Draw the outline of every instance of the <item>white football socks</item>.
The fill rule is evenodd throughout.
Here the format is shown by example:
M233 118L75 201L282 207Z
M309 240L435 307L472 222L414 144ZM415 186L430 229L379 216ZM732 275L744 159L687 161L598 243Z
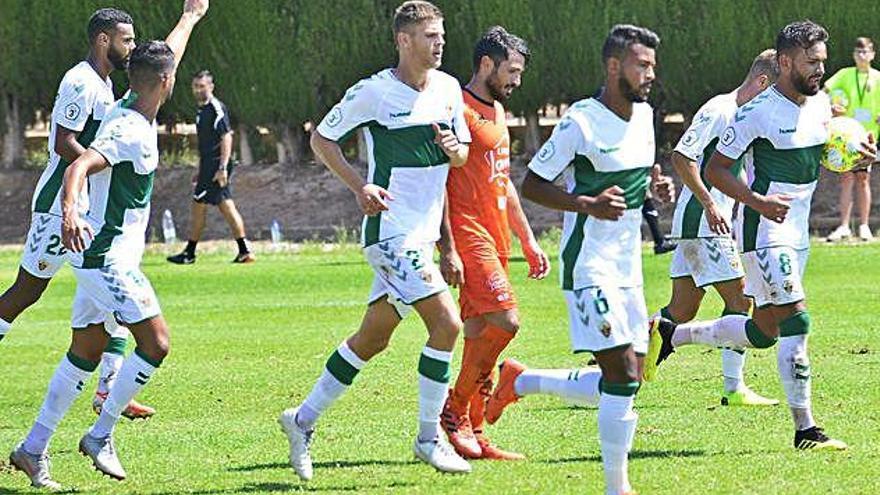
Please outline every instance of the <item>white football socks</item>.
M597 368L567 369L530 369L525 370L515 379L514 386L516 396L522 396L536 394L545 394L554 395L574 403L586 405L597 405L599 401L599 381L601 377L601 371Z
M343 342L328 360L321 375L300 407L296 417L296 424L305 431L311 430L318 419L348 388L359 371L366 365L366 361L362 360L350 349L347 342Z
M440 416L448 393L450 369L450 364L452 357L452 351L442 351L425 346L420 357L419 366L419 426L418 441L423 442L432 440L440 435Z
M103 438L111 434L123 411L134 398L147 384L157 368L145 360L137 349L125 358L118 375L102 407L100 416L88 434L95 438Z
M727 315L715 320L705 321L696 321L677 325L672 338L672 343L674 347L691 344L697 344L715 347L728 347L738 349L752 347L746 332L746 323L750 318L742 315Z
M83 390L84 385L95 368L93 366L91 371L80 368L72 362L68 354L61 360L50 381L47 393L34 425L24 442L24 447L26 451L34 455L38 455L46 451L52 434L75 400Z
M778 370L797 431L817 426L811 412L811 372L809 360L807 353L807 334L784 337L780 337L777 358Z
M606 482L606 495L619 495L632 490L628 477L628 454L632 446L638 417L637 413L633 410L634 396L621 396L602 393L599 400L598 425L604 471Z
M108 394L114 383L126 357L120 354L103 352L99 369L99 378L97 388L97 392L103 394Z
M741 351L727 348L721 349L722 363L722 371L724 386L724 391L730 393L739 391L745 388L743 372L745 361L745 350Z

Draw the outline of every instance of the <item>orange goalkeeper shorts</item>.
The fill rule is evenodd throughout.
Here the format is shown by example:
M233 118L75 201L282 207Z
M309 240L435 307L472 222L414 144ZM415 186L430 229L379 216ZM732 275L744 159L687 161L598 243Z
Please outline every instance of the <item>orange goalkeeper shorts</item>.
M461 316L463 320L494 312L500 312L516 308L516 300L508 278L508 258L500 256L492 245L487 243L474 243L460 253L464 267L464 283L459 292L459 302L461 310Z

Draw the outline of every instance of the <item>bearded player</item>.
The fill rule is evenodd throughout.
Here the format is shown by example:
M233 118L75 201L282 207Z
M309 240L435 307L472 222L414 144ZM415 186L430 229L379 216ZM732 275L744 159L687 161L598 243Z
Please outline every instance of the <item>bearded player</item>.
M460 286L459 300L465 335L461 371L444 407L441 423L451 443L459 454L465 457L504 460L523 459L523 455L503 451L494 446L483 432L485 403L492 389L492 373L499 355L519 330L519 321L516 301L508 279L508 262L510 254L510 229L519 238L529 265L529 278L543 279L550 269L549 260L536 241L509 175L510 140L502 104L519 85L530 55L526 42L499 26L493 26L484 34L475 47L473 61L473 76L464 89L465 118L473 140L468 160L463 167L450 170L447 182L448 213L444 221L441 245L441 270L449 285Z

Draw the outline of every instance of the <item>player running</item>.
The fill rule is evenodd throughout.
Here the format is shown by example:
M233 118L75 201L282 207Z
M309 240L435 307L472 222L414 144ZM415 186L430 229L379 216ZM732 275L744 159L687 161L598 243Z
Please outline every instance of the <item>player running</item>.
M444 408L441 423L453 447L464 457L504 460L523 459L523 455L501 450L492 444L484 432L485 403L493 386L492 373L499 355L519 329L517 304L508 279L508 261L510 254L510 229L519 237L529 266L529 278L543 279L550 270L549 260L536 241L509 176L510 162L510 141L503 104L521 83L521 76L528 62L529 51L525 41L496 25L485 33L474 48L474 72L463 92L466 120L472 139L467 163L463 167L450 170L447 182L448 216L445 220L441 244L441 270L451 286L461 285L459 299L464 327L464 347L461 370Z
M152 287L139 268L145 243L154 173L158 163L157 136L155 118L159 108L172 94L175 71L193 28L209 7L207 0L187 0L180 20L168 38L168 42L152 41L141 44L131 52L128 70L131 92L109 110L88 149L63 171L61 240L69 255L77 281L72 318L73 337L69 350L54 373L37 419L24 441L10 454L10 464L27 474L35 487L57 489L61 486L52 479L49 470L48 444L59 423L94 370L109 339L104 326L106 315L111 314L130 329L137 343L136 349L124 361L95 424L80 440L78 451L91 458L96 470L121 481L126 474L116 454L112 436L115 425L126 406L147 383L168 352L169 334ZM86 189L90 210L82 217L81 194Z
M777 34L776 47L780 71L779 80L769 89L738 110L722 136L707 166L706 175L709 183L741 204L736 234L746 268L745 293L754 298L756 307L752 319L742 315L729 315L713 321L675 325L664 319L656 320L652 328L647 372L667 358L678 346L694 344L717 346L767 348L779 343L777 365L795 425L794 448L846 450L846 443L827 436L814 420L811 405L811 370L807 350L807 338L812 326L806 304L803 277L809 253L809 222L810 204L819 174L820 158L828 135L827 126L832 114L829 98L821 89L828 35L824 28L810 21L790 23ZM747 150L751 150L752 172L748 185L744 183L731 171ZM864 165L873 160L875 151L872 144L865 143Z
M671 161L683 184L673 218L672 236L678 243L671 262L672 295L669 303L656 314L674 322L683 323L690 321L696 316L708 286L713 286L725 303L722 314L748 315L751 307L750 301L744 294L743 272L735 242L731 236L731 219L735 201L706 182L705 166L723 132L739 107L750 101L776 81L779 72L775 50L768 49L755 58L744 82L735 91L713 97L700 108L672 154ZM779 400L763 398L747 387L744 380L745 349L724 347L721 352L722 358L723 390L720 404L750 406L777 405ZM742 172L743 159L739 159L730 171L738 177ZM650 381L654 376L645 376Z
M362 230L364 254L375 273L367 310L359 330L339 346L328 359L324 371L302 404L284 411L278 420L289 439L291 465L299 477L307 481L314 474L309 449L316 423L321 414L347 390L358 373L372 357L384 350L402 318L414 308L424 321L430 335L419 359L419 431L412 447L417 458L444 472L470 472L470 465L453 450L439 430L440 414L446 399L453 347L462 324L444 279L433 261L434 244L438 239L443 214L445 186L449 167L461 167L467 159L470 140L460 86L454 78L438 70L444 50L443 13L427 1L406 1L395 10L393 28L399 59L398 64L352 86L312 133L311 144L316 156L350 188L365 215ZM366 182L344 157L339 143L362 127L368 150L368 176Z
M607 78L599 96L574 103L530 164L522 189L525 197L542 205L565 212L560 258L562 286L569 312L573 352L593 352L601 370L574 374L566 370L530 370L510 358L502 364L497 387L487 403L486 420L494 424L508 405L531 393L553 393L580 402L586 397L599 404L598 423L607 494L632 493L627 471L628 454L634 437L637 417L632 405L640 385L642 361L648 347L648 317L642 287L641 209L649 182L660 200L672 199L672 183L655 164L654 112L646 100L655 77L655 51L661 40L649 29L621 24L612 28L602 48ZM565 191L552 183L562 175L567 183Z
M95 11L88 22L89 56L66 72L60 84L52 112L50 134L48 144L49 162L38 183L32 201L32 221L17 277L13 284L0 298L0 341L8 331L13 321L25 310L37 302L54 276L67 260L69 254L61 242L61 204L59 196L63 175L68 165L85 152L114 102L112 82L109 76L114 70L124 70L136 41L132 17L127 13L118 9L106 8ZM106 322L111 338L101 358L98 385L92 407L98 414L122 365L129 332L110 317ZM133 401L122 414L130 419L149 418L156 410ZM78 203L83 214L89 209L88 198L84 195Z

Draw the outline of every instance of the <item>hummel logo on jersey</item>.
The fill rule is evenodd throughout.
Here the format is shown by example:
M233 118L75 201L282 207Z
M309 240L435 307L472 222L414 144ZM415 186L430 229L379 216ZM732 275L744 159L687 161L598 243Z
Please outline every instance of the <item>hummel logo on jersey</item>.
M389 116L391 118L398 118L407 117L411 115L413 113L410 111L406 111L404 112L394 113L390 113Z
M618 147L604 148L600 148L599 150L601 154L607 154L615 152L621 149L618 145Z
M791 128L787 129L780 128L779 131L780 134L792 134L796 132L796 126L795 128Z

